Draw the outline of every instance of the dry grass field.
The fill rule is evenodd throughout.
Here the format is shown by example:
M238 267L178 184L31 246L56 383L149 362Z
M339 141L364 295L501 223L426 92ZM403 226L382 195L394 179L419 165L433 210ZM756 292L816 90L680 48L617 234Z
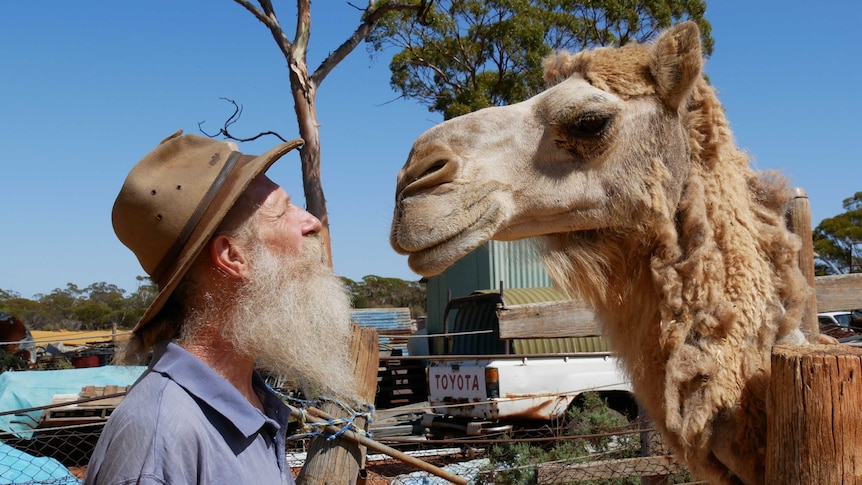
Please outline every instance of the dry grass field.
M111 330L79 331L46 331L32 330L31 332L36 346L45 346L49 344L56 344L62 343L66 346L74 347L90 343L110 342L113 337ZM116 334L117 340L123 340L131 333L127 330L118 330Z

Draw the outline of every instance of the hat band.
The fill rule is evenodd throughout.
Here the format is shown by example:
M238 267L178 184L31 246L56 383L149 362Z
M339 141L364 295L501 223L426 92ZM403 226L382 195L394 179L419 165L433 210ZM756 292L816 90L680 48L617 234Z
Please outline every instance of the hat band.
M151 275L151 280L158 284L161 282L167 270L176 259L181 251L186 245L193 232L198 225L202 217L219 191L241 155L239 151L234 151L228 158L224 165L208 190L192 214L181 232L175 241Z

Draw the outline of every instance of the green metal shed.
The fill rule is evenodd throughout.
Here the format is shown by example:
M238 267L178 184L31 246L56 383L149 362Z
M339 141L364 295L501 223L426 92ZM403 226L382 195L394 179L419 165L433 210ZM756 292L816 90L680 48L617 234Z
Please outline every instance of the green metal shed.
M503 353L504 343L497 341L499 333L498 324L494 310L496 305L517 305L567 299L562 293L551 287L550 280L536 253L530 240L511 242L491 241L478 248L454 264L442 274L431 278L427 283L428 298L427 326L429 335L452 332L491 330L489 334L467 335L454 339L452 348L443 349L442 340L436 339L430 342L432 355L446 352L454 354ZM568 353L577 352L607 352L605 338L597 337L519 339L511 341L510 352L517 354ZM448 326L444 321L447 301L466 297L475 293L489 294L489 298L460 305L458 310L450 310ZM503 297L498 296L502 286ZM491 293L497 293L495 298Z
M539 258L531 241L527 239L512 242L490 241L476 249L454 264L443 273L429 279L426 285L427 291L427 326L429 334L443 332L443 316L447 302L451 298L466 296L477 290L499 288L501 284L506 288L531 288L551 286L550 279Z

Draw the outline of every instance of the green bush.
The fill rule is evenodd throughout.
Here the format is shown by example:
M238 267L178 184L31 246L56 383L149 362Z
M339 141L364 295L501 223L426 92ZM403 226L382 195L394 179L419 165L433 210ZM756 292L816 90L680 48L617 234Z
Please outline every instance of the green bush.
M639 452L639 440L636 434L594 436L613 432L627 426L628 422L623 415L609 408L604 400L596 393L584 393L568 413L566 436L586 436L585 438L569 439L561 439L548 449L525 443L505 443L492 446L486 455L490 462L481 470L475 483L485 485L532 485L537 483L537 465L549 462L574 463L587 461L597 454L601 454L601 459L623 458L637 456ZM599 480L579 483L591 485L637 485L641 480L637 477L608 480Z

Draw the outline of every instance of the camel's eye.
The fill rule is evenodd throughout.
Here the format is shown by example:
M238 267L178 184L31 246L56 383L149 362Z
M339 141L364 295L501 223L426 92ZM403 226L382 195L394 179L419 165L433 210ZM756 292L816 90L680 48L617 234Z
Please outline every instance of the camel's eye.
M567 136L577 138L591 138L601 136L609 125L611 121L611 117L605 115L595 114L587 114L578 118L571 124L567 128Z
M574 155L576 160L591 160L600 155L609 144L612 137L612 130L614 123L614 113L607 113L590 111L579 114L566 122L555 125L556 129L555 142L558 148L568 151Z

